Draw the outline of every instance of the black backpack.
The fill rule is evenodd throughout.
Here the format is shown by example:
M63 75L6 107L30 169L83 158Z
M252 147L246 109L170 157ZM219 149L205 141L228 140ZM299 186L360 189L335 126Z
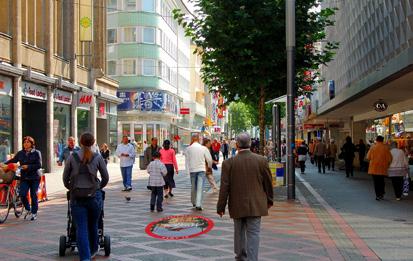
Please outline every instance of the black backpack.
M80 159L78 153L72 153L75 160L79 165L79 172L74 174L70 178L71 190L71 194L74 199L85 198L89 198L94 197L96 192L99 187L99 181L97 177L97 173L91 173L89 170L88 164L84 164ZM97 155L95 152L90 162L92 162Z

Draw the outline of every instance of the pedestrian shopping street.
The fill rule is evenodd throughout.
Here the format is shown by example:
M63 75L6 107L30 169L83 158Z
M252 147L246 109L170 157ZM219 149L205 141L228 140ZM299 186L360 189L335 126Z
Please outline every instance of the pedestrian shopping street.
M408 260L413 254L407 238L413 231L411 196L406 200L399 202L393 200L392 191L389 186L385 201L375 202L371 181L366 174L357 173L354 179L346 179L344 173L328 171L324 174L318 174L313 166L308 166L307 174L297 177L297 201L287 201L284 187L275 188L275 203L268 217L263 218L261 230L260 260L381 260ZM106 189L105 214L105 234L111 235L112 251L110 257L106 258L102 249L95 260L234 260L233 249L233 223L227 214L222 219L215 213L218 194L211 191L209 185L205 186L204 210L198 213L193 210L190 201L190 186L189 177L183 169L176 178L177 188L174 192L175 196L164 201L164 213L149 212L150 193L146 188L148 174L135 168L133 175L134 190L129 193L121 192L120 172L115 164L109 164L111 181ZM55 173L48 177L51 194L48 201L40 204L38 220L33 222L17 219L11 214L5 224L0 225L0 260L77 260L77 255L68 249L64 258L58 257L59 236L65 234L67 205L64 189L57 178L59 174ZM178 240L164 240L151 237L144 232L148 224L163 217L174 215L200 215L213 220L214 226L210 232L193 238ZM178 159L180 167L185 165L181 155ZM220 173L215 171L215 178L219 179ZM129 202L125 200L125 195L131 198Z

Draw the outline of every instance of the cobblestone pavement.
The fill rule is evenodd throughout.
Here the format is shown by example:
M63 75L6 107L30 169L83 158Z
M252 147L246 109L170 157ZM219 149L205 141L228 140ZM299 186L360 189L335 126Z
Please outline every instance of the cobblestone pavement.
M108 258L104 258L102 249L96 259L120 260L234 260L233 249L233 227L231 219L227 215L220 219L215 213L218 194L210 192L209 184L205 186L204 209L200 214L214 220L215 226L209 233L194 238L175 241L167 241L153 238L145 234L145 227L151 222L164 216L186 214L199 215L201 212L194 212L190 203L190 187L189 176L183 172L176 177L177 188L174 192L175 197L164 201L164 213L149 212L149 192L146 188L147 175L140 171L138 175L134 171L134 189L131 193L120 192L122 187L120 181L112 181L106 189L107 194L105 204L105 232L112 238L112 255ZM298 188L298 201L287 201L284 196L285 192L283 188L276 188L276 202L270 212L270 216L264 218L262 224L260 252L260 260L379 260L375 255L341 218L337 213L328 208L328 204L312 194L311 187L302 183ZM38 220L33 222L27 221L10 216L6 223L0 226L0 260L77 260L77 255L68 251L66 257L58 258L58 237L65 234L67 205L64 192L56 193L52 200L40 204ZM132 197L128 203L125 199L125 195ZM111 175L120 175L119 171ZM219 179L218 171L215 178Z

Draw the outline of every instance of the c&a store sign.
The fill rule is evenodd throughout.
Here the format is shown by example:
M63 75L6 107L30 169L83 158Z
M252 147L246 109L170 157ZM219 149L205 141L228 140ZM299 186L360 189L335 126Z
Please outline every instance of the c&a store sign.
M46 87L32 83L26 82L27 81L22 81L22 94L25 98L26 97L39 100L47 100L47 91Z

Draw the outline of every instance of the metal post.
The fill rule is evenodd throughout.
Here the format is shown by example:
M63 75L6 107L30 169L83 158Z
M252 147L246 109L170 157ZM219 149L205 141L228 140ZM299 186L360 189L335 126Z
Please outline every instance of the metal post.
M294 161L293 150L295 146L295 118L294 107L295 69L295 33L295 0L286 0L286 39L287 61L287 119L288 123L287 132L287 180L288 184L287 189L288 199L295 199L295 168Z

